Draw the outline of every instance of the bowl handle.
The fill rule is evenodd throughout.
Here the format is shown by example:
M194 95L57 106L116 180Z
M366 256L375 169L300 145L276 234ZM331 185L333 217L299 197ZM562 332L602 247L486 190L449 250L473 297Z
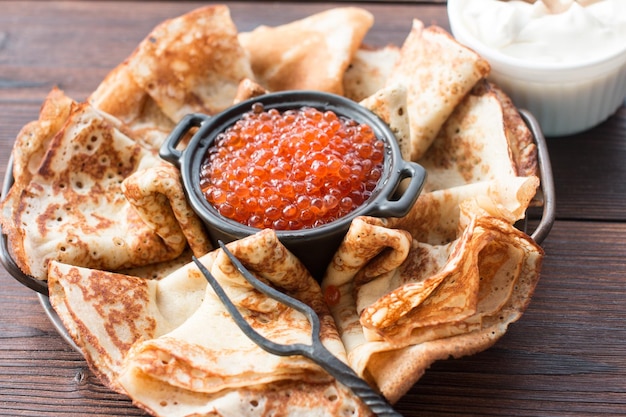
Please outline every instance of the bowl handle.
M399 169L396 186L392 188L393 191L387 196L382 196L381 200L372 205L372 209L368 211L367 215L379 217L401 217L406 215L414 205L423 187L427 174L425 169L420 164L402 160L403 164ZM405 179L409 180L408 184L401 184Z
M163 159L171 163L180 169L183 152L175 148L193 127L201 127L203 123L209 120L210 116L198 113L193 113L185 116L175 127L162 145L159 151L159 156ZM200 130L194 134L194 137L199 134Z

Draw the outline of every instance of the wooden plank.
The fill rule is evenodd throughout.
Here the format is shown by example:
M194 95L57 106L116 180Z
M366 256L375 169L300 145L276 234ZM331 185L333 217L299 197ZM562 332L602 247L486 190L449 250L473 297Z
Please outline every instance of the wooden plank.
M547 141L554 172L554 177L556 188L557 214L558 218L581 219L615 220L626 221L626 107L622 106L613 116L596 128L570 137L550 138Z

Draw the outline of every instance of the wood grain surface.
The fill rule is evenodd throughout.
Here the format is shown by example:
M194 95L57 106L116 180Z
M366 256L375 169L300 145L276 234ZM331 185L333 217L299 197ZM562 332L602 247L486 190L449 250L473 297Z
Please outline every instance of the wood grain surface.
M494 347L474 356L435 363L395 408L406 416L626 416L626 107L620 108L616 114L596 128L571 137L547 138L557 195L556 223L543 245L546 252L540 282L527 312ZM130 54L136 45L157 23L205 4L198 2L174 2L0 1L0 173L3 177L13 142L20 128L38 115L39 107L48 92L55 84L76 100L84 100L110 70ZM5 270L0 270L0 416L144 416L128 399L101 386L82 358L61 338L44 312L35 293L15 281ZM374 13L376 21L366 40L370 45L400 44L408 32L413 17L448 28L445 3L366 2L359 4ZM287 22L342 3L229 2L233 19L241 32L251 29L261 23L273 25Z

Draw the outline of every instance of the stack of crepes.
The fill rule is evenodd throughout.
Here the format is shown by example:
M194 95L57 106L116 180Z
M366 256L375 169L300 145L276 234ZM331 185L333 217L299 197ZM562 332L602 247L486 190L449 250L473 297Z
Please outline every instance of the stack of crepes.
M76 102L55 88L42 106L40 117L23 128L13 148L13 186L2 202L2 226L9 239L11 254L24 273L49 282L50 302L89 364L107 387L127 395L150 414L167 416L370 415L361 401L305 357L276 357L260 349L240 332L190 259L194 253L216 277L253 326L273 340L287 343L308 340L310 327L303 315L264 297L248 285L219 250L213 250L203 226L186 201L177 169L158 159L158 149L171 128L188 112L217 113L234 103L273 90L314 89L345 95L372 110L393 128L405 158L420 162L429 173L425 189L406 218L356 218L320 285L268 229L228 245L230 249L257 277L312 306L322 318L322 342L390 401L396 402L420 377L433 361L475 353L492 345L525 310L538 280L543 251L531 238L514 227L534 199L538 185L536 150L531 134L507 97L486 80L490 65L439 27L426 27L416 19L403 45L372 48L362 42L374 19L366 10L349 7L332 9L285 25L238 33L226 6L212 5L161 23L141 42L131 56L111 72L86 102Z

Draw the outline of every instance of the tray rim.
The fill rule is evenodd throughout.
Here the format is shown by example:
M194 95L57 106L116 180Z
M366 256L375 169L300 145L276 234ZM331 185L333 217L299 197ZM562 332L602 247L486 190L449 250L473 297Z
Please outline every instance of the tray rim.
M537 244L541 245L550 232L555 220L555 189L553 175L546 141L539 124L535 117L528 111L524 109L517 109L520 115L531 132L537 151L538 166L540 182L540 195L543 201L541 218L537 226L530 236ZM47 298L49 294L47 282L23 273L11 256L8 240L8 236L4 233L0 223L0 262L13 278L28 288L37 292L43 305L42 296ZM14 182L13 171L13 158L12 153L7 164L0 198L5 198ZM55 311L48 308L49 302L43 306L47 313ZM527 226L528 218L526 215L524 221L524 230ZM58 329L57 322L51 318Z

